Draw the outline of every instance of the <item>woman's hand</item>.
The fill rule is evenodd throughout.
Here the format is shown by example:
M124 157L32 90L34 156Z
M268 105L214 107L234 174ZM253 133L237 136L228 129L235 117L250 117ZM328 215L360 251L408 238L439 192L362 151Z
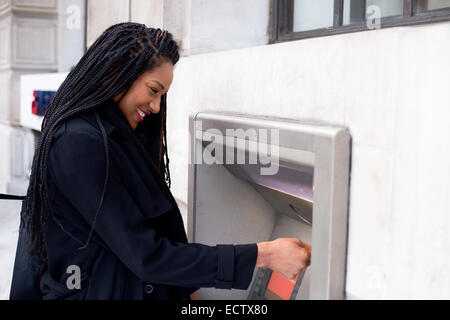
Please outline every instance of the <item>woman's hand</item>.
M190 297L191 300L200 300L200 299L197 293L195 292L191 294Z
M311 253L311 245L307 244L296 238L279 238L272 241L257 243L258 249L258 253L256 267L266 267L284 276L289 279L293 279L306 267L310 265Z

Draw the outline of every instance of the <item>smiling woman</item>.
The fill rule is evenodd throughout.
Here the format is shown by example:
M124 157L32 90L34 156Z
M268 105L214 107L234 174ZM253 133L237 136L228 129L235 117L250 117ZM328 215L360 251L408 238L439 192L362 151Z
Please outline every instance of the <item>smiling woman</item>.
M126 94L122 93L113 98L115 102L119 101L118 106L127 119L133 129L136 129L137 125L144 120L145 116L151 113L159 114L161 100L162 96L167 93L173 79L173 65L169 60L165 59L160 64L152 69L145 72L136 79Z
M190 295L199 287L233 288L245 289L250 285L255 267L270 267L291 279L309 264L311 248L296 239L278 239L272 242L211 246L195 243L188 243L181 214L170 189L170 178L166 142L166 128L167 94L173 79L173 68L179 59L178 47L169 32L134 23L122 23L110 27L98 38L63 82L47 109L42 126L42 134L34 156L30 182L22 214L30 253L42 262L38 267L39 288L44 299L190 299Z

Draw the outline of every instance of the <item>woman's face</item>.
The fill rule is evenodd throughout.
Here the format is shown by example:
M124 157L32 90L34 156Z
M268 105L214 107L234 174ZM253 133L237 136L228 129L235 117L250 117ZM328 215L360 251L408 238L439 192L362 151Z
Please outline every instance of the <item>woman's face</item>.
M173 65L170 61L165 61L151 70L145 72L135 80L128 91L118 104L119 108L134 130L137 126L143 119L143 118L151 113L158 113L160 109L161 96L168 91L173 79ZM123 93L122 93L113 98L116 103L119 100Z

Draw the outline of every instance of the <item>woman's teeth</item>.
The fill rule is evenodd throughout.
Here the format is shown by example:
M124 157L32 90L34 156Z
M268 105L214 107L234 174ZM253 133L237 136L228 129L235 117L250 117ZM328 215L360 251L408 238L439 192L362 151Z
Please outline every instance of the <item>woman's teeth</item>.
M139 109L138 110L138 114L143 118L144 118L146 114L142 111Z

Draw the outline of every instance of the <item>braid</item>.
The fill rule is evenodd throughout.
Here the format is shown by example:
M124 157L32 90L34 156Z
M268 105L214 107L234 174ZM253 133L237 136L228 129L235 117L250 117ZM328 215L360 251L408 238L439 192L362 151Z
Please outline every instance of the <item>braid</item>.
M22 212L22 218L28 238L29 253L46 261L46 255L44 247L44 232L47 225L47 218L52 214L48 195L47 176L47 166L50 148L53 136L64 121L74 116L95 108L130 88L131 84L143 73L153 68L165 59L175 65L179 59L178 46L169 32L160 29L148 28L144 24L130 23L121 23L109 27L92 45L69 74L61 85L47 108L41 127L41 136L37 145L33 159L29 185ZM159 128L159 133L158 163L160 171L170 188L169 160L167 154L166 129L166 99L165 94L161 104L161 122Z
M164 112L162 114L162 124L161 128L162 136L160 139L161 142L160 147L161 152L160 156L161 162L160 167L165 171L161 174L163 174L166 182L170 189L171 183L169 167L169 162L167 145L166 128L166 95L164 95L163 102L162 104L164 108Z

